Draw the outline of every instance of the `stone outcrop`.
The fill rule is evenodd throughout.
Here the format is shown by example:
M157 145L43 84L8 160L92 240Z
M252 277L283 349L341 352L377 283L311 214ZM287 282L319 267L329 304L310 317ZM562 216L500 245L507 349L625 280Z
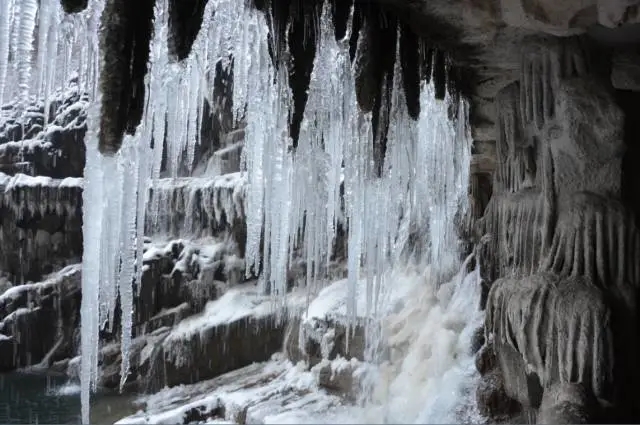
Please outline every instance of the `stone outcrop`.
M41 364L45 368L51 366L53 362L73 356L76 351L75 330L79 324L80 286L80 265L72 265L53 275L43 282L18 286L6 290L0 297L0 371L9 371L17 368Z
M496 97L496 167L493 179L493 194L479 225L484 236L481 262L485 279L492 283L487 302L486 332L497 360L485 381L497 379L494 373L501 373L505 394L526 409L539 412L539 421L576 421L590 421L603 409L615 405L619 417L630 418L635 407L624 393L637 378L638 369L633 360L637 347L636 302L640 280L638 261L640 238L634 211L625 203L623 196L624 114L616 102L610 82L592 62L593 49L586 40L578 38L546 38L534 38L522 45L519 80L503 88ZM585 396L597 401L596 413L584 411ZM574 391L570 385L579 385L581 389Z
M3 113L6 118L0 124L0 274L17 283L40 281L44 276L72 263L79 262L82 252L82 175L84 167L87 95L79 92L76 80L71 80L66 90L58 90L49 104L48 112L43 104L35 103L22 111L13 104L5 105Z

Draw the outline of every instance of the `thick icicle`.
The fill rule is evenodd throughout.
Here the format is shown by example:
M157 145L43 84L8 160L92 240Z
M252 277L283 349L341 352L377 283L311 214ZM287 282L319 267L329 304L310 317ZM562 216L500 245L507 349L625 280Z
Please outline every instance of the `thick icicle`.
M89 401L90 393L95 387L97 378L99 335L99 297L101 281L101 271L102 233L103 217L106 212L103 178L102 157L98 150L98 133L97 124L99 120L100 102L94 102L88 118L88 131L86 137L86 162L84 176L83 205L83 237L84 241L82 283L81 324L81 399L82 423L90 423L89 411Z
M328 4L324 8L320 25L320 37L297 149L292 153L288 119L292 104L285 66L275 67L269 53L267 17L238 0L210 0L206 6L201 29L187 58L173 64L167 44L167 2L162 0L157 3L143 120L134 137L127 137L119 154L109 159L97 156L94 131L88 140L87 175L93 192L85 195L85 222L93 225L86 229L85 264L92 260L90 274L94 280L83 282L89 293L83 308L83 392L95 384L98 323L112 322L118 290L123 308L122 344L123 360L121 384L126 380L133 296L132 286L140 280L141 242L146 210L152 215L150 222L158 222L162 193L155 190L146 209L150 188L159 188L163 146L166 142L167 174L177 186L179 177L191 171L195 146L199 141L203 97L212 92L216 69L233 67L233 103L235 119L246 121L243 159L248 185L246 204L247 243L246 248L247 274L260 274L266 289L284 301L287 269L295 248L302 247L307 266L307 284L319 281L330 258L339 223L348 228L349 316L356 319L357 282L363 275L367 280L367 316L373 318L382 293L389 290L390 283L383 280L389 264L410 246L445 272L457 259L456 215L465 204L470 142L467 128L448 119L449 99L435 100L433 85L422 84L418 121L409 118L400 72L394 72L387 150L381 177L374 168L372 114L359 111L347 40L336 42ZM195 208L195 190L181 194L185 206ZM410 235L429 232L429 237L415 244ZM88 414L88 394L83 393L83 416ZM95 68L82 66L83 74ZM340 198L344 184L344 204ZM84 49L80 56L86 62Z
M38 11L38 0L21 0L18 37L17 52L18 86L19 92L19 100L22 107L26 107L29 97L30 92L32 71L31 56L33 48L34 33L36 21L36 15Z
M40 0L39 18L38 23L36 72L35 79L35 93L39 98L43 97L46 77L45 70L46 72L47 62L52 55L58 52L48 52L49 43L48 40L53 21L56 16L58 0Z
M11 35L11 19L13 15L14 3L15 0L5 0L0 3L0 106L4 105L4 96L7 79L7 74L9 62L9 51Z

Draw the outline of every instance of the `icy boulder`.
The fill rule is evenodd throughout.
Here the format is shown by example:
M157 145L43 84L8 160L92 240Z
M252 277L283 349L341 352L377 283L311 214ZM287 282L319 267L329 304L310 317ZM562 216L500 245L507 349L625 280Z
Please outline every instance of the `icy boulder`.
M138 333L146 333L158 328L160 324L172 321L165 315L185 302L191 312L198 313L203 310L206 303L216 299L230 287L240 282L244 275L244 261L239 258L237 245L230 239L205 238L197 240L175 240L168 242L146 243L143 258L143 272L139 294L136 303L134 322L139 326Z
M302 314L291 322L285 348L289 357L292 361L305 360L310 366L314 366L326 360L333 360L338 357L353 359L364 360L365 340L364 316L360 315L355 319L350 330L346 306L348 283L346 279L341 279L322 289Z
M163 347L162 341L172 329L179 327L181 322L191 318L205 310L205 305L221 297L228 290L241 282L244 276L244 261L238 257L238 248L230 238L206 238L194 240L175 240L164 242L145 240L143 253L143 270L141 285L134 298L135 304L133 330L134 341L129 352L131 366L126 384L127 388L143 390L158 383L164 385L163 377L150 370L156 366L157 358ZM100 381L103 386L110 388L116 388L120 385L121 358L119 336L121 330L116 319L116 325L109 331L104 330L100 333L106 345L100 354L101 376Z

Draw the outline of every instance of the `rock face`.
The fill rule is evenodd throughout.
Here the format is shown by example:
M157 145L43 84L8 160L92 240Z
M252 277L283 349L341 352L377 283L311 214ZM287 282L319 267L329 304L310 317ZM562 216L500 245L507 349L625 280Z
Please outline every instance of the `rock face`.
M612 86L590 60L593 52L583 40L572 38L557 39L537 38L524 43L520 66L520 79L502 89L496 97L496 167L493 183L493 195L479 226L489 249L483 250L484 278L492 283L487 302L486 330L497 359L495 370L502 374L505 394L527 409L539 410L539 421L586 421L593 416L581 412L579 397L563 399L559 394L573 394L568 385L581 385L580 394L597 399L600 407L615 405L622 417L629 418L635 408L621 388L630 388L639 371L633 361L637 344L636 302L640 277L638 265L640 238L634 212L624 203L622 167L625 144L623 111L616 103Z
M0 297L0 367L0 371L8 371L20 367L35 365L42 362L44 367L50 367L53 362L70 357L75 354L76 347L74 331L79 324L80 286L80 265L73 265L62 270L43 282L18 286L6 290Z
M80 93L76 81L71 80L66 90L57 91L45 115L44 104L35 103L21 112L11 104L5 105L2 112L3 118L0 124L0 272L14 282L40 281L44 276L80 259L82 251L81 217L82 213L82 174L84 166L84 143L87 96Z

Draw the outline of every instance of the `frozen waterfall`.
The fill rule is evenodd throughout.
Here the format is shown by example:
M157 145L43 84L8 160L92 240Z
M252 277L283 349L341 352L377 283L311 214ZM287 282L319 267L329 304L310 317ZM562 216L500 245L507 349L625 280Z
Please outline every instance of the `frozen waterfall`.
M347 231L348 295L348 318L365 317L373 323L381 319L378 311L386 296L394 290L394 280L386 277L397 263L429 264L428 290L433 291L461 267L458 226L466 211L471 144L466 101L449 97L436 101L433 83L426 78L418 85L420 116L412 118L407 105L398 46L390 91L386 151L380 171L375 165L373 113L362 111L357 102L356 63L352 60L349 42L352 31L359 31L350 15L345 36L337 41L328 1L321 12L308 97L296 143L291 139L289 126L294 104L286 67L287 54L280 57L270 52L270 17L247 2L235 0L208 0L202 24L189 56L178 63L168 52L169 11L167 0L157 0L142 120L134 134L125 136L120 150L110 157L99 152L100 113L98 31L104 0L90 0L86 11L68 16L55 0L1 0L0 5L0 102L16 98L22 107L33 101L44 103L46 112L57 81L67 81L75 74L82 91L89 93L92 104L88 119L86 164L84 180L81 369L83 423L89 421L89 393L97 387L99 330L112 325L118 302L122 311L122 386L128 375L134 300L141 276L142 241L147 213L160 215L162 196L151 196L153 185L168 184L192 169L203 119L203 101L211 95L217 70L233 68L233 115L236 120L245 122L242 178L247 181L242 206L247 227L246 274L260 275L260 283L281 303L287 290L287 272L293 256L301 254L306 265L306 286L314 291L325 282L326 269L333 256L339 227ZM375 363L381 336L372 331L368 336L370 361ZM359 281L366 280L364 312L358 311ZM160 176L164 159L167 176ZM456 119L450 119L451 110L457 111ZM233 200L225 210L237 207Z

